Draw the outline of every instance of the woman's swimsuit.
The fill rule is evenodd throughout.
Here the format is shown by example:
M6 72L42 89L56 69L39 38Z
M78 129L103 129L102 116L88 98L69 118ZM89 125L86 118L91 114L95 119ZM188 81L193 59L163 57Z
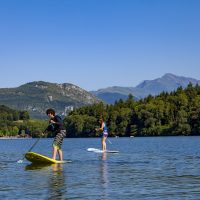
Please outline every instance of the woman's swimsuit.
M104 123L103 132L102 137L107 137L108 136L108 132L107 127L105 121Z

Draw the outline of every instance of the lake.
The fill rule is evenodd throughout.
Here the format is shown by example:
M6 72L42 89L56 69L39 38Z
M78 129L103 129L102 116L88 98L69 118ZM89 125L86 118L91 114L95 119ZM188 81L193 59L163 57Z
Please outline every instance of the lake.
M107 149L112 150L119 150L119 154L112 154L88 152L86 148L100 148L100 138L78 139L72 139L66 138L63 143L63 155L64 159L69 159L73 162L59 165L41 166L32 166L29 161L25 160L21 163L16 162L23 158L23 154L28 151L37 139L0 139L0 199L27 199L31 200L38 199L63 199L114 200L118 199L125 200L131 199L140 200L148 199L167 200L179 200L200 199L200 137L153 137L135 138L109 138L112 144L107 141ZM40 139L32 151L51 157L51 149L52 139Z

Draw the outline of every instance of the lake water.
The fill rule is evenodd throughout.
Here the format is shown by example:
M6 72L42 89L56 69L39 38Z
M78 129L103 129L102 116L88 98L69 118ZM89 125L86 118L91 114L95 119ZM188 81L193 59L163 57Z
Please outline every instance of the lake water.
M107 142L107 149L112 150L119 150L120 154L105 154L90 152L86 149L91 147L100 148L100 138L80 139L65 139L63 145L63 151L64 159L69 159L73 162L59 165L43 166L33 166L26 160L22 163L17 163L17 161L23 158L23 154L32 146L36 139L4 139L0 140L0 199L27 199L31 200L36 199L61 199L114 200L118 199L125 200L132 199L139 200L149 199L166 200L179 200L200 199L200 137L149 137L145 138L109 138L112 143ZM51 156L51 147L52 139L41 139L32 151Z

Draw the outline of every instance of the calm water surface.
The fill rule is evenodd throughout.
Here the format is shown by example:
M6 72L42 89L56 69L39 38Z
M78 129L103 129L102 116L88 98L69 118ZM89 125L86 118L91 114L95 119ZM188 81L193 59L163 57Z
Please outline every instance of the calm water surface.
M61 165L41 166L33 166L26 160L22 163L17 163L17 161L23 158L23 154L33 145L36 139L0 139L0 199L66 199L111 200L120 199L125 200L129 199L134 200L155 199L162 200L169 199L184 200L192 199L196 200L200 199L200 137L154 137L150 138L110 138L111 144L107 143L107 148L111 150L119 150L120 154L103 154L85 151L88 147L100 148L100 138L90 139L64 139L63 148L64 159L69 159L73 162ZM35 146L34 151L51 157L51 147L52 139L40 139L39 143Z

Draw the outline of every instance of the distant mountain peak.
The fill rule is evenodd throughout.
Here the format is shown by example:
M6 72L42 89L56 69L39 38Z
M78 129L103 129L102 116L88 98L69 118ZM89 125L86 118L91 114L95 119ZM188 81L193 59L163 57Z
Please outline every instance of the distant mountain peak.
M151 94L152 95L157 95L164 91L167 92L173 91L177 89L177 88L181 86L184 88L191 82L194 85L198 84L199 86L200 84L200 80L197 80L193 78L190 78L182 76L178 76L171 73L167 73L160 77L153 80L145 80L143 81L135 87L111 87L104 89L102 89L93 93L94 94L98 97L101 98L107 102L111 102L107 97L112 93L113 94L112 99L112 103L113 102L120 99L117 98L121 96L119 95L124 95L123 97L124 99L126 94L127 98L129 94L132 94L136 99L141 98L143 98Z
M160 79L165 79L180 80L186 80L188 82L192 81L193 82L198 82L199 80L194 79L194 78L182 76L175 75L171 73L167 73L163 75Z
M174 78L179 77L171 73L167 73L163 75L162 78L170 77Z

